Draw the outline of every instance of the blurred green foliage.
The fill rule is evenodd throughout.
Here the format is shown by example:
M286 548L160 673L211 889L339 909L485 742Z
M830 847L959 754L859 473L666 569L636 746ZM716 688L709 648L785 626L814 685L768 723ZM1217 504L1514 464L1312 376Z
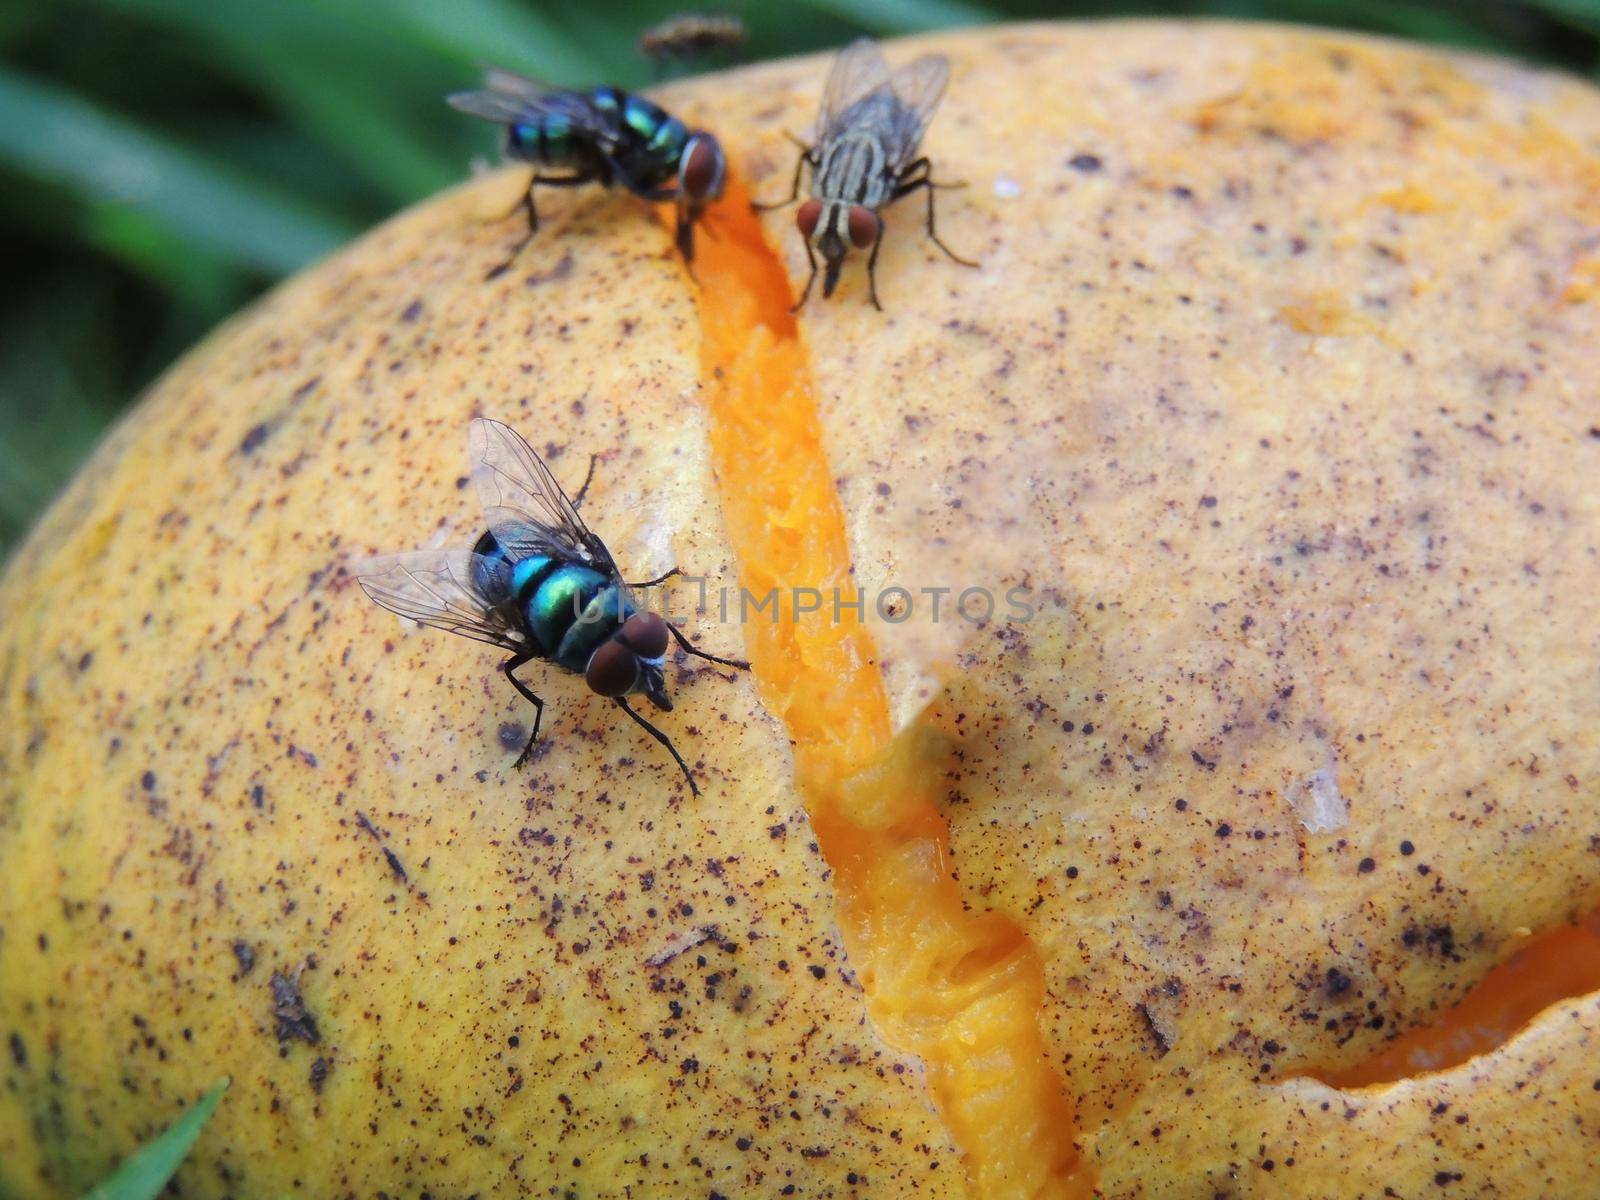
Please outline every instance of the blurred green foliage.
M0 255L12 284L0 296L0 556L13 544L111 419L178 352L264 287L404 205L464 176L472 156L493 154L494 131L449 112L439 97L475 80L477 63L493 62L562 83L645 84L652 73L632 50L641 29L692 0L0 0ZM752 31L740 61L831 47L860 32L883 36L951 25L1025 18L1179 14L1314 22L1508 53L1594 76L1600 71L1600 0L1206 0L1110 3L1034 0L713 0L698 7L738 12Z

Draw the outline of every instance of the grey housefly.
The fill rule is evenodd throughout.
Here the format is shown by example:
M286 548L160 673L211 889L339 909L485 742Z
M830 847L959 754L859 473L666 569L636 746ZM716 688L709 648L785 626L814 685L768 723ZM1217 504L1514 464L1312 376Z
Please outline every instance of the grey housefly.
M824 260L823 296L832 297L848 249L870 250L867 266L871 302L881 310L875 284L875 267L883 233L880 209L920 188L927 191L927 234L953 260L969 267L978 265L959 256L940 240L935 230L934 189L963 186L933 182L928 157L917 154L922 134L943 94L949 76L949 61L942 55L923 55L891 75L876 42L862 37L840 52L828 76L811 145L802 144L789 199L759 208L777 208L797 200L803 171L812 168L810 196L796 211L797 225L804 238L811 272L795 309L805 304L818 273L817 254Z

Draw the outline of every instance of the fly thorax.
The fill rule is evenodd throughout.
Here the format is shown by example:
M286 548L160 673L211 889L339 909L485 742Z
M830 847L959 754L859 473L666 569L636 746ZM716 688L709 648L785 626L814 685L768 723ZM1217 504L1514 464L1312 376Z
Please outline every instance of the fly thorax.
M612 637L634 611L625 591L611 582L587 597L574 597L575 609L570 615L571 619L552 655L555 661L573 671L582 671L598 646Z
M689 137L687 128L678 118L669 118L662 123L648 140L648 145L652 152L675 165L681 156Z
M645 187L661 186L676 171L689 135L682 122L644 98L629 94L622 110L624 142L616 157L634 185Z
M650 143L666 125L676 122L673 118L657 105L638 95L628 94L623 102L622 121L628 133L641 142Z
M881 139L867 131L842 135L827 145L813 185L813 194L826 201L839 201L849 204L860 204L876 210L888 196L887 157Z
M577 563L564 563L555 566L540 578L522 604L526 626L545 655L567 665L560 657L560 650L570 632L597 597L608 590L608 580L598 572Z

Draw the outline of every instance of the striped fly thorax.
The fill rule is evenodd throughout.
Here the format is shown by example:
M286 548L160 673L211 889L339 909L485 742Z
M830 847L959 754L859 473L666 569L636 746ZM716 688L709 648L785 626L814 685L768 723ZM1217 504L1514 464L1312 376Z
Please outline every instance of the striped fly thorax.
M818 146L820 159L811 192L821 200L860 204L876 209L887 202L895 182L895 172L881 130L893 119L899 107L893 96L873 95L853 106L841 121L841 130Z
M892 182L884 171L885 158L880 140L870 133L862 132L844 136L823 147L813 192L819 199L877 207L883 203Z
M640 96L611 89L600 89L612 93L607 102L617 104L621 135L621 147L614 156L617 165L633 184L653 187L666 183L676 175L690 133L682 121Z

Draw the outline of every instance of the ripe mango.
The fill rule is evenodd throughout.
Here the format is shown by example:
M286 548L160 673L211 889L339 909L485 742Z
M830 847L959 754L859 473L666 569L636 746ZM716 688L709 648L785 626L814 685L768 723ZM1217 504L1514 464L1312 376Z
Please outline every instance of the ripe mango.
M889 210L873 310L858 260L833 299L789 313L807 266L790 214L747 207L784 194L827 64L797 59L679 85L668 105L718 130L738 177L701 238L695 283L637 200L587 191L542 197L543 231L508 273L484 280L517 238L518 171L493 174L406 213L268 296L178 363L108 438L6 569L0 607L0 1195L76 1195L224 1074L234 1083L177 1181L184 1195L1181 1197L1578 1196L1591 1191L1600 1107L1600 773L1600 296L1600 97L1583 84L1499 62L1346 36L1234 24L1018 26L889 45L893 63L929 48L952 58L950 94L928 132L941 237L980 267L955 265L927 241L920 194ZM751 676L679 659L663 724L698 774L696 800L661 750L574 679L524 671L549 704L539 755L512 771L531 715L479 644L397 624L356 589L351 566L373 552L470 543L481 527L463 453L467 420L481 413L518 427L572 491L599 455L584 514L634 579L677 565L705 582L669 591L670 614L712 653L749 655Z

